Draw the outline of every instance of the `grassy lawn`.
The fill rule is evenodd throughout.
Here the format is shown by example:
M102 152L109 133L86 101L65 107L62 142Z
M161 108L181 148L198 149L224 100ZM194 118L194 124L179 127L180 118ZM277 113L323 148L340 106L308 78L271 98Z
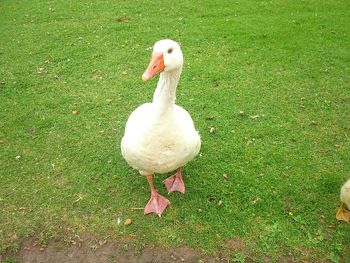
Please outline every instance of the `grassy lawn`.
M25 236L37 236L42 243L52 239L69 241L84 233L92 233L102 239L126 237L141 245L154 244L165 247L184 245L200 249L204 253L215 254L229 240L244 240L245 251L228 251L234 261L249 258L260 262L264 256L274 261L281 257L292 257L297 260L343 262L350 258L349 225L335 222L335 214L339 201L339 189L350 173L350 1L339 1L182 1L28 1L2 0L0 4L0 186L0 254L7 249L15 250ZM163 38L171 38L181 43L185 60L184 69L177 94L177 103L189 111L202 137L201 155L184 168L187 194L172 194L168 197L172 204L163 217L143 216L142 210L130 210L145 206L150 196L147 180L131 169L123 159L119 149L125 123L131 111L139 105L152 99L157 79L143 83L140 78L148 63L153 42ZM157 175L154 182L162 195L167 194L161 182L166 175ZM123 221L130 217L132 226L117 225L118 216ZM121 17L128 19L127 23L118 21Z

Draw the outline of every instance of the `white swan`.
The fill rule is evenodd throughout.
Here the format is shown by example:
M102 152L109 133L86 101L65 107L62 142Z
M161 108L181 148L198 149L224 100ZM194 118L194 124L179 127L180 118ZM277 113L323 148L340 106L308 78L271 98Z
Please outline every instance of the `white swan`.
M178 169L176 173L163 181L168 191L169 192L178 191L184 193L185 187L182 177L182 167L196 156L200 150L201 142L200 137L194 126L192 119L188 112L181 107L175 104L176 88L181 74L183 63L183 58L181 49L178 43L168 39L157 41L154 46L150 64L141 78L145 81L160 73L158 84L154 94L152 103L145 103L134 110L131 114L126 124L125 133L121 142L121 151L123 156L130 166L139 171L141 175L146 176L151 189L151 197L144 210L145 215L153 212L160 216L170 203L168 199L158 194L153 185L153 173L166 173Z
M337 220L342 220L348 223L350 222L350 179L348 181L344 183L344 184L341 188L340 194L340 198L341 204L337 212L336 216Z

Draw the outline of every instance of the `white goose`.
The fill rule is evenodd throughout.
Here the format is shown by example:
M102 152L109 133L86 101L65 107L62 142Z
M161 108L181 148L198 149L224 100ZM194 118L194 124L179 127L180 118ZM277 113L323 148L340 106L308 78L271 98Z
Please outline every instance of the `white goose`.
M350 221L350 178L349 180L345 182L343 186L341 188L340 194L340 198L341 204L337 212L336 216L337 220L341 220L346 222L349 223Z
M145 175L150 185L151 193L151 197L144 210L144 214L156 213L159 217L170 203L169 200L159 194L153 185L153 177L154 173L166 173L177 169L177 172L163 181L169 193L170 192L177 191L185 193L185 187L182 177L182 167L196 156L200 150L201 142L200 137L194 126L192 119L188 112L181 107L175 104L176 88L182 71L183 61L182 51L178 43L168 39L157 41L154 46L150 64L141 78L145 81L160 73L158 84L154 94L152 103L146 103L141 105L132 112L126 124L124 137L121 142L121 151L123 156L130 166L139 171L141 175Z

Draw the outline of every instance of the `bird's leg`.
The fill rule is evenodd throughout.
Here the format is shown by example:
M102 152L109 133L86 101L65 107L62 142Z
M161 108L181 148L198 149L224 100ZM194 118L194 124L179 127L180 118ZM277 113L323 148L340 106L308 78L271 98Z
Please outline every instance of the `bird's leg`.
M164 197L160 195L154 187L153 182L153 176L146 176L147 179L150 186L151 192L151 196L149 201L146 206L144 210L144 214L155 213L160 217L161 216L163 212L170 203L170 201Z
M169 193L172 192L177 191L183 193L185 193L185 187L182 176L182 167L180 167L175 174L169 177L163 181Z

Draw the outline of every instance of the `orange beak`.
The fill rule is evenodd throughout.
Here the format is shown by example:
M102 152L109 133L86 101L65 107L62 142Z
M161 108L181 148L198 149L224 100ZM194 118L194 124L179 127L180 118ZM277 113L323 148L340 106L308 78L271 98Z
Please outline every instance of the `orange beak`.
M145 81L146 81L153 77L157 74L163 71L165 67L164 62L163 53L153 53L151 59L151 61L146 70L143 74L142 76L142 80Z

